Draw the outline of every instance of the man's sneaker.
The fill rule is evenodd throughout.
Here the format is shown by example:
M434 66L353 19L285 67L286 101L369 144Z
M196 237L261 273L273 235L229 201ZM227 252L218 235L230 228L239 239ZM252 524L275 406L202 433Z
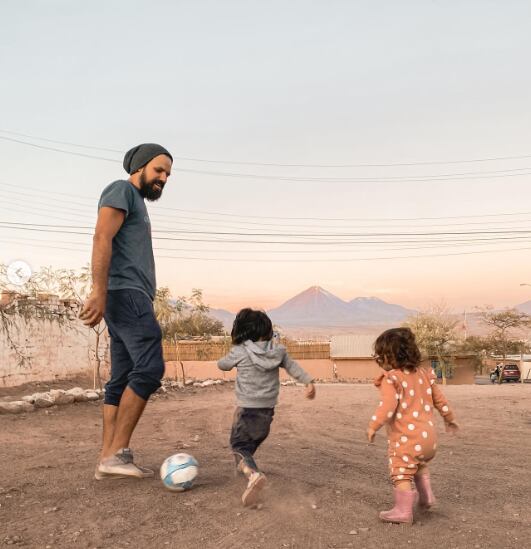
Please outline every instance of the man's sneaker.
M132 451L128 448L123 448L111 457L101 461L96 470L95 477L98 480L102 480L106 478L122 478L126 477L149 478L154 476L154 471L145 467L142 467L134 464L133 455Z
M260 492L264 486L266 482L266 476L260 472L252 473L249 479L247 487L242 496L242 502L244 506L251 506L257 503L259 496Z

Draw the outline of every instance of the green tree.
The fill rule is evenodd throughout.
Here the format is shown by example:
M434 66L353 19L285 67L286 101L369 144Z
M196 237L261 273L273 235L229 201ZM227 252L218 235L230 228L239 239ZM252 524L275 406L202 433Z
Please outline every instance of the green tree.
M17 342L23 325L28 329L35 329L36 323L48 321L56 323L65 329L80 332L81 328L77 317L84 301L90 292L91 282L90 266L86 265L79 272L71 269L54 269L50 267L43 267L34 273L25 284L14 286L7 277L7 266L0 263L0 290L10 295L0 307L0 333L3 333L10 347L15 353L20 364L30 364L31 356L26 353L23 346ZM108 345L102 348L102 335L107 327L103 321L91 329L95 337L94 347L89 344L89 351L94 355L94 387L102 387L100 369L108 350ZM75 304L73 308L59 305L46 299L46 295L57 296L61 302L68 301Z
M409 327L415 334L418 346L423 354L428 357L435 357L438 364L437 368L440 370L444 384L446 384L446 379L452 374L454 363L452 358L455 353L457 348L458 336L456 329L459 322L456 318L449 313L446 307L442 306L435 306L430 309L409 318L403 325Z
M492 352L502 356L502 365L505 365L507 356L516 348L522 349L522 341L521 334L522 330L529 327L531 322L530 316L515 309L508 309L500 311L496 311L491 308L485 308L479 310L481 322L488 327L490 331L489 336ZM502 368L498 373L498 383L502 384ZM521 350L516 351L521 353Z
M180 297L175 300L171 298L171 293L167 287L158 288L155 303L155 312L161 327L164 340L172 341L195 338L208 339L214 335L224 335L225 331L222 322L209 316L209 307L203 301L202 291L194 288L190 297Z
M19 364L23 366L28 365L31 361L31 356L25 351L25 346L19 343L20 336L23 326L28 330L36 329L39 325L47 322L71 328L76 315L70 308L62 307L56 303L43 299L43 294L53 293L49 290L54 287L58 282L52 283L53 275L51 270L42 270L35 273L25 282L17 285L12 283L7 276L8 266L0 263L0 291L4 297L0 305L0 332L5 338L9 347L14 353Z

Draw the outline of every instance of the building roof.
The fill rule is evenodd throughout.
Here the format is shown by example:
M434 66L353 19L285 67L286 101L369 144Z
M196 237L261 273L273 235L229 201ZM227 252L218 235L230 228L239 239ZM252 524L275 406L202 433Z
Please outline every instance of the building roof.
M376 337L373 335L353 335L337 335L331 337L330 348L330 354L331 358L341 358L345 359L352 358L371 358L374 352L373 347Z

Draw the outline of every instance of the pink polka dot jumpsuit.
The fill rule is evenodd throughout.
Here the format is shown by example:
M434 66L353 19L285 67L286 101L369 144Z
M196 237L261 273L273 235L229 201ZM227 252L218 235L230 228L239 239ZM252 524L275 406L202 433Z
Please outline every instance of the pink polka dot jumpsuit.
M375 381L375 385L380 389L381 400L368 426L376 431L386 424L389 438L388 452L391 478L393 482L404 480L412 481L420 465L425 465L435 456L437 445L437 434L434 422L433 410L435 407L447 422L453 421L453 414L443 393L437 384L433 372L420 367L415 370L411 369L394 369L383 373Z

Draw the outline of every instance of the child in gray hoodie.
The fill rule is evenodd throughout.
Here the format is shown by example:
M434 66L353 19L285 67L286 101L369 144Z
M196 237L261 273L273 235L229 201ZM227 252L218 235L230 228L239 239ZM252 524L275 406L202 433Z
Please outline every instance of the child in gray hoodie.
M238 470L248 478L248 485L242 496L242 503L247 506L256 503L259 493L266 481L266 477L259 469L253 457L259 446L268 436L279 392L279 368L284 368L291 377L306 385L306 397L312 400L315 396L315 388L312 382L312 377L288 356L284 346L273 346L273 329L271 321L264 312L245 308L237 314L231 334L233 346L229 354L218 361L218 366L221 370L228 371L237 367L236 390L237 406L230 438L231 447L235 457Z

